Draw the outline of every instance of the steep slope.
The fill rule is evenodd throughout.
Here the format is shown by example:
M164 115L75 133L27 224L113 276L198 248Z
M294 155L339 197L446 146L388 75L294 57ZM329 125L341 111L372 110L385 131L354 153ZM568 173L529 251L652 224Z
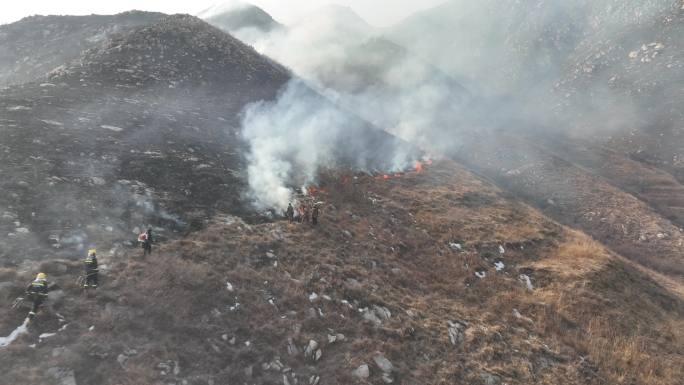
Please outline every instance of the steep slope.
M635 186L624 183L632 178L651 177L645 181L650 185L658 174L628 164L627 169L619 172L620 160L606 159L609 163L601 168L602 161L592 161L587 153L576 149L566 149L575 145L571 144L562 147L502 133L491 133L472 138L456 153L457 157L478 171L490 177L512 192L521 196L542 209L547 214L563 223L583 230L616 251L664 274L673 276L681 281L684 277L682 248L684 244L684 235L680 227L662 216L647 203L637 198L641 193L632 190ZM598 175L562 157L570 155L569 160L576 156L584 159L583 163L597 170ZM588 154L599 156L595 149Z
M682 89L684 61L682 41L681 37L684 32L684 5L679 1L664 1L658 3L665 6L656 13L644 15L638 23L628 23L608 29L603 29L583 40L570 60L565 76L556 85L558 94L564 95L564 102L570 105L579 105L589 119L585 122L580 118L578 124L588 126L593 124L608 125L611 130L593 130L595 137L614 149L641 158L674 175L680 182L684 182L684 152L684 135L682 128L684 117L680 107L684 94ZM587 88L599 90L588 94L584 92ZM591 119L592 115L607 119Z
M43 79L46 74L55 68L79 57L82 51L97 46L115 34L125 33L136 27L153 23L162 18L164 14L132 11L110 16L93 15L89 16L32 16L15 23L0 26L0 87Z
M416 14L388 30L386 36L420 55L451 75L467 78L466 86L474 91L491 95L531 92L535 88L543 85L557 74L564 60L582 36L584 25L583 15L578 10L580 2L553 2L542 0L521 2L512 0L498 1L487 0L475 2L452 0L438 7Z
M474 93L510 94L502 99L485 98L471 125L454 123L451 127L450 153L517 194L522 196L564 224L577 227L624 254L664 273L681 277L681 218L684 189L681 176L682 150L681 109L674 105L681 99L681 67L682 1L635 1L514 2L480 2L476 4L454 1L411 18L388 32L391 37L420 53L441 68L470 75L475 82ZM434 142L443 143L447 135L431 136ZM495 131L483 134L490 127Z
M61 261L43 265L66 292L51 299L52 310L45 312L31 330L0 352L4 380L16 382L72 378L78 383L121 384L158 383L349 384L353 383L490 384L675 384L681 376L684 341L680 331L684 305L681 297L583 235L563 228L529 207L507 199L504 194L451 162L439 162L423 171L388 180L367 175L331 174L323 178L322 188L330 192L315 196L325 203L320 227L279 222L250 225L233 216L217 217L205 230L162 246L150 259L143 260L134 255L105 259L104 286L94 295L79 298L71 283L77 267ZM0 335L6 335L21 322L22 315L1 307ZM5 270L2 276L9 296L27 276Z
M241 134L242 110L251 103L276 99L281 88L291 80L291 74L282 67L230 36L194 17L178 15L166 17L159 22L113 38L84 53L78 61L62 66L50 74L47 83L31 83L0 90L0 131L2 135L0 169L4 178L0 184L0 228L8 235L0 240L2 265L17 266L26 258L42 259L56 255L74 258L90 245L107 240L114 255L120 254L143 226L153 226L162 238L199 226L216 211L255 217L246 192L247 145ZM379 168L386 167L373 161L391 158L379 152L380 148L395 146L396 140L375 130L362 120L339 113L349 124L348 131L357 143L352 147L340 142L336 156ZM309 89L302 89L299 94L322 105L329 102Z

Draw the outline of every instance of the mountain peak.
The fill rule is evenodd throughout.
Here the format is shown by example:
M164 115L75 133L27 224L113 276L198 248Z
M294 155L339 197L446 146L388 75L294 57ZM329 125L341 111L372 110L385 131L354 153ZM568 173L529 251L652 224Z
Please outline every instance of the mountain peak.
M207 84L211 86L220 87L230 84L257 84L254 82L269 81L284 82L289 76L288 71L255 51L232 36L221 31L196 17L184 13L165 17L157 22L111 38L98 47L85 52L80 61L75 65L52 72L51 77L85 81L89 80L122 85L164 84L171 88L181 84Z
M272 16L262 9L254 5L238 1L234 1L212 7L200 13L198 17L221 29L230 33L235 33L241 30L251 28L265 32L270 32L277 29L284 28L284 26L277 22Z

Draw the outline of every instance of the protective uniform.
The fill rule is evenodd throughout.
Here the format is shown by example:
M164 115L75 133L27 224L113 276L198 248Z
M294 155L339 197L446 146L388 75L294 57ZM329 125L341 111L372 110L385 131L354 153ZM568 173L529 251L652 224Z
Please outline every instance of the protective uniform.
M41 306L47 298L48 294L48 283L46 274L42 273L38 273L34 281L27 286L26 293L27 297L33 302L33 306L31 312L29 313L29 317L34 317Z
M84 288L97 288L98 284L98 263L95 248L88 251L88 255L84 261L85 277Z
M290 223L292 223L294 220L294 209L291 203L288 206L286 213Z
M144 250L144 255L151 254L152 250L153 237L152 233L152 229L150 227L144 234L144 241L142 242L143 252Z
M315 205L312 212L312 225L314 225L314 226L318 224L318 220L320 212L319 211L319 207L316 205Z

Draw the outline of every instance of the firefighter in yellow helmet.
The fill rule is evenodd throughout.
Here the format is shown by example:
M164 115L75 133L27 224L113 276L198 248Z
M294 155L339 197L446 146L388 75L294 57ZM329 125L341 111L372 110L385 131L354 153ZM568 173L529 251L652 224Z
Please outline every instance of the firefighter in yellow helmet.
M96 253L96 249L90 249L86 258L84 261L85 275L84 289L91 288L97 288L98 284L98 263Z
M33 318L36 314L41 306L48 297L48 283L46 274L41 272L42 273L38 273L34 281L29 284L26 290L26 295L33 303L32 309L29 314L29 318Z

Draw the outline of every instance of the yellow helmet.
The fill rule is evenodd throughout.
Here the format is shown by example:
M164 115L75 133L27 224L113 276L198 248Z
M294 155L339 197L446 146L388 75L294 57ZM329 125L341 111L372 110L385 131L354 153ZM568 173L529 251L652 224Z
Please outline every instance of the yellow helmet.
M94 249L90 249L88 252L88 256L91 256L96 255L96 249L92 248Z
M37 280L43 280L47 279L47 275L46 274L41 272L42 273L38 273L36 277Z

